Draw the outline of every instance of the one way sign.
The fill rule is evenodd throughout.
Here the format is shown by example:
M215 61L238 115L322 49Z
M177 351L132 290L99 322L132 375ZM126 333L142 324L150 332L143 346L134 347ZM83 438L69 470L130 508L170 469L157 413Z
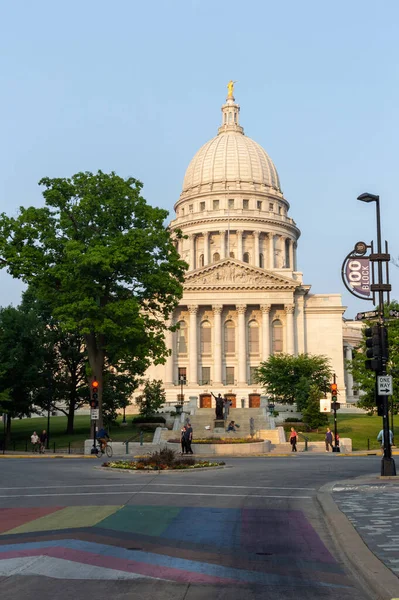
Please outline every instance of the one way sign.
M381 395L392 395L393 393L393 389L392 376L378 376L378 381L377 379L378 387L378 394Z

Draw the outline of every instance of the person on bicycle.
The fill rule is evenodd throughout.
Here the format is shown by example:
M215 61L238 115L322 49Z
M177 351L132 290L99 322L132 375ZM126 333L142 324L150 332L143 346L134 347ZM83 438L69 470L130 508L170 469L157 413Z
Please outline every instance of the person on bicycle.
M107 431L103 428L101 428L97 433L96 438L100 444L100 448L102 453L104 453L107 443L110 439L110 438Z

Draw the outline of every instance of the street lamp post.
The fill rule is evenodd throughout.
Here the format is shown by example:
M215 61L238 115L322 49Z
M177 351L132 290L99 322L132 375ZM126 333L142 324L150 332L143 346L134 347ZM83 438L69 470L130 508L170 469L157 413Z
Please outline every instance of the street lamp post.
M388 303L390 286L383 281L383 261L387 260L385 255L382 253L381 230L380 205L380 199L378 195L368 193L364 193L358 196L358 200L367 203L376 202L377 244L377 255L374 255L372 260L377 261L377 267L378 281L373 291L378 291L378 307L380 339L381 347L381 368L378 370L377 375L386 375L387 351L387 342L385 337L384 318L384 291L388 292ZM395 463L392 457L390 437L389 418L389 409L388 396L384 395L380 397L383 410L383 425L384 455L382 459L381 470L381 475L386 476L396 475L396 470ZM376 395L379 393L376 388Z

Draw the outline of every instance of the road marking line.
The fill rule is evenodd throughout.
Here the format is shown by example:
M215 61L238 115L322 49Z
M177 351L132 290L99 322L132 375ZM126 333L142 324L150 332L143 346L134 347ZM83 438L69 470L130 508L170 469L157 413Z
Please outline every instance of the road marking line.
M291 491L298 490L315 491L317 488L293 487L269 486L248 486L238 485L198 484L180 484L158 483L147 483L143 482L141 483L137 483L121 484L117 483L109 484L95 484L81 485L78 487L85 488L128 487L147 486L182 487L208 488L247 489L287 490ZM0 491L9 490L22 490L26 489L30 490L39 489L67 489L71 488L75 489L77 485L57 486L44 486L5 487L0 487ZM159 476L157 474L153 476Z
M131 490L133 491L107 492L101 493L101 497L109 495L128 495L132 494L136 495L141 494L166 495L198 496L211 496L234 497L257 498L278 498L301 499L312 499L312 496L302 496L280 495L266 495L244 494L218 494L198 492L199 493L185 492L168 492L136 490L138 491ZM90 495L99 496L98 492L79 492L77 493L66 493L57 494L53 493L45 494L38 494L0 495L0 498L21 498L44 497L57 497L61 498L65 496L83 496Z

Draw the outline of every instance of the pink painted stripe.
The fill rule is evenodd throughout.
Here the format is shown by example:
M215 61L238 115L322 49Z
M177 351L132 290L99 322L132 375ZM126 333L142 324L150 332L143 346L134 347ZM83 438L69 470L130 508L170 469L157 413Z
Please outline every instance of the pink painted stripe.
M30 549L2 553L1 559L5 559L36 556L48 556L68 560L82 564L85 564L130 572L156 578L187 583L234 584L246 585L249 583L238 580L207 575L207 574L156 565L102 555L89 552L57 547L59 548L52 548Z
M27 523L46 516L58 511L64 507L37 507L35 508L6 508L0 509L0 533L4 533L8 532L12 534L12 530Z

